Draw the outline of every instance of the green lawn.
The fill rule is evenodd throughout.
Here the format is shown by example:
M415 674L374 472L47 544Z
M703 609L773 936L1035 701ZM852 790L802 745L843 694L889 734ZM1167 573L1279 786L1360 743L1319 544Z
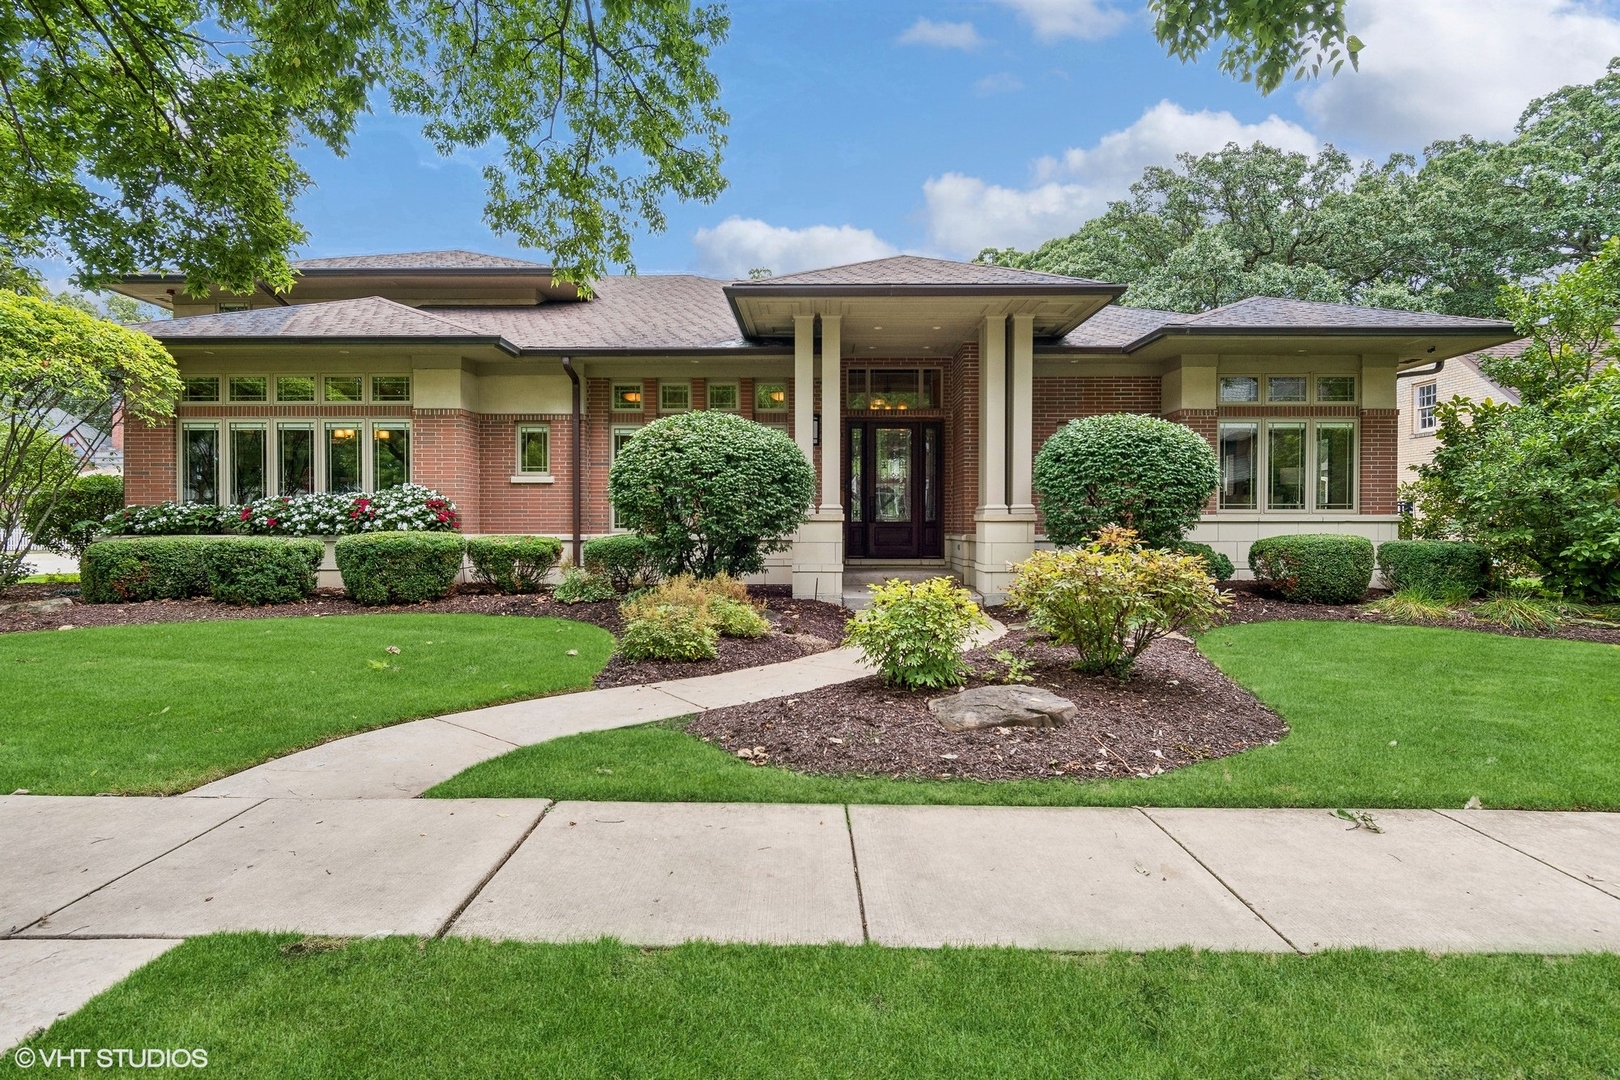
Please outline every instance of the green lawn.
M572 945L385 939L355 941L333 951L286 955L287 936L235 935L189 940L26 1044L29 1048L203 1048L208 1054L206 1074L233 1077L458 1077L675 1078L1086 1077L1596 1078L1620 1072L1620 957L1453 956L1355 951L1310 956L1176 952L1078 955L996 949L893 950L870 946L785 947L693 945L651 951L606 942ZM0 1071L22 1075L8 1055Z
M1445 629L1335 622L1268 622L1217 629L1198 644L1221 668L1285 717L1293 730L1279 744L1188 767L1149 780L982 782L812 777L770 767L751 767L667 724L577 736L522 749L474 767L428 792L439 797L542 796L567 799L893 803L980 803L1054 805L1461 807L1475 795L1490 807L1620 809L1620 647L1582 642L1528 639Z
M36 794L169 793L186 790L262 761L339 736L415 718L586 687L611 655L612 638L600 628L568 620L471 615L383 614L318 618L250 619L0 634L0 794L23 788Z

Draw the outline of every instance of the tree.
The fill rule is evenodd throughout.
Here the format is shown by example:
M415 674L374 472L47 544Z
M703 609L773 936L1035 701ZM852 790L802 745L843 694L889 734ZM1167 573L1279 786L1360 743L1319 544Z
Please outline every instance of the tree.
M609 473L609 492L619 523L640 533L664 574L690 573L702 579L724 572L738 577L763 570L765 554L786 549L810 507L816 473L794 442L779 432L732 414L704 411L669 416L646 426L618 452Z
M1220 483L1216 453L1200 435L1185 426L1149 416L1122 413L1069 421L1044 443L1034 459L1034 482L1049 538L1059 545L1074 545L1093 539L1109 526L1133 530L1148 547L1174 547L1199 520L1203 507Z
M1196 60L1218 39L1226 39L1218 64L1223 72L1254 83L1264 94L1274 91L1290 73L1297 79L1317 75L1324 66L1336 74L1347 59L1355 68L1364 43L1347 31L1344 0L1149 0L1149 8L1156 17L1155 34L1171 55L1183 60Z
M23 531L31 501L37 517L50 518L56 497L100 447L117 421L153 423L172 412L181 388L173 358L153 338L75 309L29 296L0 292L0 417L6 418L0 425L0 588L18 579L32 542Z
M195 295L213 283L238 293L293 286L286 254L307 237L292 215L292 203L310 182L291 152L306 137L342 154L360 113L375 99L423 121L423 132L441 154L491 146L497 159L484 167L487 222L525 244L550 251L559 277L588 284L614 262L630 264L633 228L663 229L665 198L711 200L725 187L718 168L726 121L707 56L728 32L720 6L694 6L686 0L329 0L23 0L0 13L0 275L15 280L20 262L56 248L71 258L87 288L138 270L179 269Z
M1514 323L1516 332L1530 344L1516 355L1484 356L1480 368L1496 383L1518 391L1523 403L1541 402L1592 378L1595 373L1620 358L1620 344L1615 327L1620 320L1620 236L1610 239L1593 258L1548 283L1527 288L1509 284L1501 292L1501 307Z

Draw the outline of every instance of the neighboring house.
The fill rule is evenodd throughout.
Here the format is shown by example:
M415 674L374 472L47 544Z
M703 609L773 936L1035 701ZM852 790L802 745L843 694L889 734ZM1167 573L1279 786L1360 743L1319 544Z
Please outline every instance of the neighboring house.
M1116 306L1122 286L1043 273L906 256L731 284L685 275L604 278L587 301L540 264L457 251L302 261L292 294L186 299L177 276L133 276L118 291L173 309L175 319L142 325L176 356L186 388L174 422L126 431L126 497L138 504L173 499L237 502L279 492L370 489L410 480L442 490L459 504L467 532L594 536L614 529L606 476L616 450L645 423L685 409L731 410L793 436L821 474L815 507L768 579L792 584L795 595L840 601L846 567L936 566L953 571L992 604L1004 598L1011 564L1043 543L1031 483L1034 452L1070 418L1121 411L1160 415L1195 429L1219 449L1223 484L1195 534L1243 565L1254 538L1288 532L1352 532L1380 540L1396 536L1397 373L1509 341L1508 323L1257 297L1194 316Z
M1415 468L1431 461L1436 448L1438 427L1435 410L1436 406L1458 395L1477 402L1489 400L1499 403L1519 404L1519 394L1494 382L1483 373L1479 360L1491 356L1511 356L1523 351L1531 342L1526 337L1464 355L1419 366L1402 373L1399 381L1400 425L1398 461L1400 483L1416 480Z
M49 432L82 461L80 472L118 474L122 471L122 419L115 419L111 433L105 433L89 423L61 410L53 409L46 416Z

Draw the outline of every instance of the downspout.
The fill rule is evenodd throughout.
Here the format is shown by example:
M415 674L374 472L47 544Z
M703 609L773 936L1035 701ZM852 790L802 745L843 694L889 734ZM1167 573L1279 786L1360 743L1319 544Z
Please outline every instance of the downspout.
M1398 371L1395 376L1397 380L1410 377L1433 375L1442 371L1446 363L1445 358L1433 362L1431 367L1420 369L1412 369L1404 371Z
M571 357L563 356L562 365L572 381L571 443L572 523L572 564L576 567L581 566L582 550L581 522L582 508L582 384L578 373L572 363Z

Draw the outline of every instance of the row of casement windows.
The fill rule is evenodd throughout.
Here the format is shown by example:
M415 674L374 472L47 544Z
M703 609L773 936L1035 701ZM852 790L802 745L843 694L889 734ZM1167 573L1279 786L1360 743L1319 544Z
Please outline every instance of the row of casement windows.
M1346 421L1287 421L1222 422L1218 430L1221 481L1219 504L1222 510L1319 511L1353 511L1356 497L1356 424Z
M1357 399L1357 377L1352 375L1286 375L1258 376L1237 375L1219 377L1218 400L1222 405L1243 404L1321 404L1354 403Z
M266 404L271 402L289 404L326 403L337 404L384 403L407 403L411 401L411 376L397 375L286 375L282 376L250 375L235 376L201 375L183 375L181 401L191 403Z
M406 421L344 421L316 423L183 423L181 427L180 465L181 497L184 501L206 503L249 503L271 495L291 496L319 491L342 493L385 489L409 482L411 474L411 427Z
M689 411L692 407L692 387L689 381L659 380L658 385L658 412L675 413ZM740 383L708 381L705 388L706 408L717 411L738 411L741 407ZM759 382L754 385L754 409L756 413L785 411L787 407L787 384L783 382ZM644 388L642 382L613 383L611 394L611 409L616 412L642 412L644 408Z

